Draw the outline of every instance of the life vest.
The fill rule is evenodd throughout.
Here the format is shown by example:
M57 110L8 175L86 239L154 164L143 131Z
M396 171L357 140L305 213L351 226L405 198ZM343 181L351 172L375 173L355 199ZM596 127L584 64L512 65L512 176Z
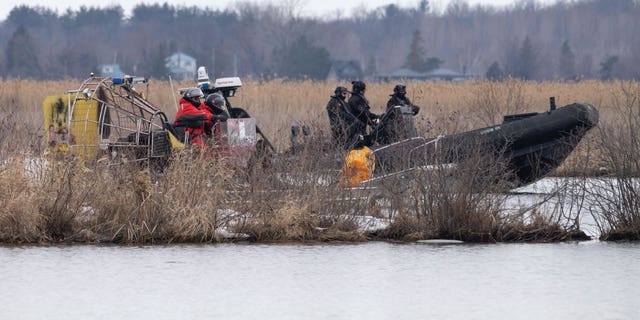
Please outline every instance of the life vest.
M375 168L375 156L372 150L367 147L360 148L349 151L346 156L344 164L339 176L340 184L346 187L354 187L362 182L372 178Z

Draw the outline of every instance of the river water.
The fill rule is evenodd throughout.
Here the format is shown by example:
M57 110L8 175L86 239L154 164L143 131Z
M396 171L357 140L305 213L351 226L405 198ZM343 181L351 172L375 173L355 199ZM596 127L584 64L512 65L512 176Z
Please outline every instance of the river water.
M0 319L640 319L640 244L590 241L575 243L536 244L430 245L375 242L359 244L285 245L246 245L240 244L128 247L118 246L0 247Z

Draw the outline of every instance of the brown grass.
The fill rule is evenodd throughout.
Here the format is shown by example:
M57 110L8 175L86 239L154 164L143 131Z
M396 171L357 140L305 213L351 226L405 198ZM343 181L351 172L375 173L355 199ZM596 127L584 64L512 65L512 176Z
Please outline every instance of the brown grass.
M435 238L453 239L472 242L487 242L502 241L506 239L502 235L513 229L513 223L509 221L510 215L502 215L502 208L506 197L501 194L501 190L508 190L510 183L502 168L504 164L497 160L481 146L469 145L468 158L458 161L455 170L447 170L444 165L439 165L436 170L426 169L414 173L405 192L399 196L403 202L396 202L391 205L397 214L391 227L376 236L401 240L411 240ZM382 184L389 193L398 189L396 183Z
M131 243L206 242L225 241L215 231L221 227L248 234L253 241L361 241L368 237L409 241L424 238L447 237L473 241L518 241L567 238L557 233L557 222L528 217L520 220L507 220L498 213L500 199L492 198L492 190L485 190L479 194L473 183L448 184L449 177L426 174L402 192L389 185L387 196L392 195L390 211L396 219L390 229L371 236L358 231L352 217L363 214L385 216L387 204L378 204L369 196L319 184L315 177L322 171L329 181L338 173L325 170L341 159L327 157L327 150L312 148L302 150L297 160L282 167L256 171L249 175L230 171L227 165L189 152L175 154L161 181L151 182L139 167L86 168L77 161L51 162L34 178L24 167L24 161L43 154L42 102L47 95L58 94L80 86L79 80L40 82L28 80L0 80L0 179L0 242L78 241ZM422 136L434 136L499 123L503 114L547 110L549 96L555 96L559 106L577 101L591 103L600 110L603 122L615 127L621 99L629 96L629 87L637 84L626 82L528 82L511 80L504 82L407 82L409 95L422 110L416 119ZM281 151L289 147L289 129L292 124L308 124L316 135L308 138L315 142L327 140L326 102L336 86L346 84L331 82L257 82L246 80L237 97L231 99L234 106L246 108L259 122L260 126ZM592 132L568 161L566 172L599 167L608 163L596 155L603 153L597 134ZM172 119L176 109L168 82L152 82L148 98ZM376 114L382 112L394 83L368 84L367 96ZM472 178L481 175L492 167L476 170L470 167L461 177ZM295 186L274 172L283 169L295 176ZM192 83L177 83L174 88L188 87ZM559 224L559 231L572 231Z
M589 102L599 109L603 120L612 118L619 99L625 95L624 88L629 82L614 81L610 82L589 81L577 82L527 82L513 79L503 82L467 81L458 83L446 82L407 82L409 97L422 108L416 122L421 126L421 134L425 136L436 136L440 134L488 125L500 120L501 115L508 113L543 111L548 109L548 98L554 95L559 106L576 102ZM244 79L244 85L239 91L237 97L231 99L233 105L245 108L256 118L264 131L281 148L288 146L288 134L290 126L295 123L308 123L318 118L324 130L328 129L325 106L336 85L349 85L341 82L315 82L311 81L293 82L279 81L259 82ZM42 102L46 96L60 93L80 87L80 80L51 81L17 80L0 80L0 109L2 114L15 113L13 121L29 128L42 128ZM151 80L148 98L172 119L175 114L175 104L169 82ZM366 94L374 112L382 113L395 83L369 83ZM174 89L192 86L191 82L174 83Z
M32 242L39 241L41 237L40 227L43 223L44 218L40 213L36 204L31 200L37 196L38 190L37 185L33 184L31 179L26 175L24 162L24 158L20 157L9 162L0 172L0 242L16 243L17 242Z
M276 208L271 212L265 212L253 218L247 223L239 227L237 230L247 234L255 241L308 241L317 239L317 234L321 231L317 228L319 223L318 218L309 211L309 207L296 201L290 201Z
M584 193L591 201L591 207L595 209L593 215L601 234L601 239L608 240L638 240L640 232L640 186L639 182L640 174L640 83L628 83L621 86L621 92L615 95L614 111L611 116L605 119L597 129L597 134L594 140L601 150L594 155L598 162L602 164L606 176L598 179L592 179L584 185Z

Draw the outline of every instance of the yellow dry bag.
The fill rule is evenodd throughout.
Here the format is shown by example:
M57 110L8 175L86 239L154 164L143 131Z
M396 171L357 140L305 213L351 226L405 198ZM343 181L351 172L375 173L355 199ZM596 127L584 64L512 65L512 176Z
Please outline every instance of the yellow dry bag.
M367 147L362 147L364 148L351 150L346 156L344 165L340 173L339 179L342 186L353 187L362 182L372 178L375 167L375 156L372 150Z

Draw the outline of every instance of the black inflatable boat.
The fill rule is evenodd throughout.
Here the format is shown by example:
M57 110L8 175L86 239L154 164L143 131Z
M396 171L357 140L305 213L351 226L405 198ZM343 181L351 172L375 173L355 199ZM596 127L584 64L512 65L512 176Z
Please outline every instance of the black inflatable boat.
M547 112L519 114L505 116L501 124L471 131L428 139L420 137L407 138L394 143L373 148L376 156L376 176L381 176L395 172L439 164L455 164L477 155L473 150L482 150L492 155L495 160L504 163L510 179L517 185L524 185L535 181L543 177L559 166L573 150L588 130L598 123L599 113L593 106L585 103L576 103L556 109L552 99L551 109ZM386 126L395 125L387 123ZM410 130L414 130L411 125Z

